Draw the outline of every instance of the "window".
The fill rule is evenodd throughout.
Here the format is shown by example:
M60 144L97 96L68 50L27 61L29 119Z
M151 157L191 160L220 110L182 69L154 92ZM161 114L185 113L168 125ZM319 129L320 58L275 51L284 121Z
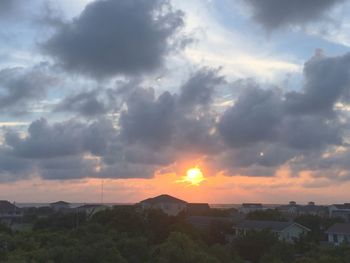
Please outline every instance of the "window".
M334 243L338 243L338 236L335 234L333 234L333 239Z

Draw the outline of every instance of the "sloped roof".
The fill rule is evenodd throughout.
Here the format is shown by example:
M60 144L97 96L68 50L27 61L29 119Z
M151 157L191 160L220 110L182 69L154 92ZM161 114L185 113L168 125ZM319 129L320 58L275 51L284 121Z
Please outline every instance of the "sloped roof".
M185 201L174 197L166 194L164 194L151 198L146 199L140 202L141 203L148 203L152 204L165 203L178 203L187 204L187 202Z
M304 228L305 230L309 230L309 229L297 223L289 221L290 222L271 221L267 221L249 220L245 220L236 225L237 228L252 230L270 230L275 232L279 232L293 225L297 225L300 227Z
M326 231L326 233L335 234L350 234L350 223L337 223L333 225Z
M0 212L14 211L20 208L17 207L13 204L6 200L0 200Z

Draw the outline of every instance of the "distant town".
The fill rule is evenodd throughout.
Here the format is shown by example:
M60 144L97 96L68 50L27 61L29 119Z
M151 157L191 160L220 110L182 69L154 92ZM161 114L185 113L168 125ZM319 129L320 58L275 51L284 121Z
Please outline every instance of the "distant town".
M0 200L0 223L16 231L23 231L33 228L34 219L39 219L48 218L55 215L74 214L83 214L87 221L97 213L115 207L122 206L135 207L136 210L143 211L153 209L159 210L169 216L177 216L181 214L185 216L186 222L199 229L209 228L211 224L219 223L232 224L232 231L225 237L229 240L246 234L250 231L259 231L268 230L276 234L280 240L292 243L311 232L314 226L300 219L317 218L321 221L329 221L327 225L320 226L320 244L341 245L350 242L350 203L326 205L319 205L311 201L306 204L299 204L292 200L288 204L271 206L260 203L243 203L234 207L228 206L218 206L212 207L207 203L190 203L175 197L165 194L158 196L146 199L134 204L121 204L117 205L99 204L86 204L77 206L65 201L59 201L51 203L46 206L42 205L38 207L34 206L29 206L19 207L14 203L4 200Z

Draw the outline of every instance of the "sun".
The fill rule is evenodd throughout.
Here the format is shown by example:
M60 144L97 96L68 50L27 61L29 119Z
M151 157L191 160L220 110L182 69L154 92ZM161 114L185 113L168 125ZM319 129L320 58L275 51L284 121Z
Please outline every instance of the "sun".
M183 176L181 180L180 180L177 182L188 183L194 186L199 186L205 179L202 172L200 168L196 167L187 169L186 176Z

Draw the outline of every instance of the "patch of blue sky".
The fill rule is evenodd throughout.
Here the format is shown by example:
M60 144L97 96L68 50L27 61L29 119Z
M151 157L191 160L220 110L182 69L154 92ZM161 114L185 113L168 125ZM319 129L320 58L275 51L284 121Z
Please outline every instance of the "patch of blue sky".
M326 36L324 37L315 35L311 35L302 30L281 29L268 34L265 30L258 25L254 23L246 13L242 12L243 7L240 5L240 1L235 1L235 4L231 3L234 1L227 0L211 1L210 3L215 17L220 24L228 30L232 30L239 31L240 35L245 36L252 41L257 43L261 43L271 50L266 50L267 53L282 54L288 54L300 61L304 61L312 56L316 48L320 48L330 55L339 55L348 51L348 47L343 44L329 41Z

